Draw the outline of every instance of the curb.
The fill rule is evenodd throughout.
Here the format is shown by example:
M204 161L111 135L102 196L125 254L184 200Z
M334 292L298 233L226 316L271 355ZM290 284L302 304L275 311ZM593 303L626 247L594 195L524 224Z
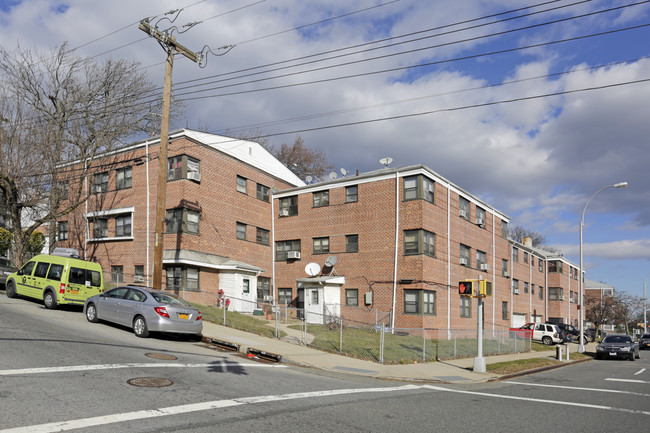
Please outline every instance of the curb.
M570 361L564 362L560 364L552 365L538 368L504 375L497 378L491 379L487 382L493 382L500 381L523 376L551 370L575 364L591 361L594 359L582 359L580 360Z

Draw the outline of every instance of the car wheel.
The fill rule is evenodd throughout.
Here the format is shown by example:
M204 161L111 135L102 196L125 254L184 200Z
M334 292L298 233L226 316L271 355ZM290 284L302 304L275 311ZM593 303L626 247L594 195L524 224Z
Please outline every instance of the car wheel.
M89 303L86 308L86 317L89 322L96 323L98 322L97 311L95 306L93 303Z
M145 319L141 316L138 316L134 319L133 324L133 328L134 332L137 337L144 338L148 337L149 333Z
M547 336L544 336L542 339L542 343L545 345L552 345L552 341L551 337Z
M57 305L56 298L51 290L48 290L45 294L43 299L45 307L49 309L56 309Z
M13 281L11 281L6 284L6 296L10 298L14 298L16 297L16 293L15 286Z

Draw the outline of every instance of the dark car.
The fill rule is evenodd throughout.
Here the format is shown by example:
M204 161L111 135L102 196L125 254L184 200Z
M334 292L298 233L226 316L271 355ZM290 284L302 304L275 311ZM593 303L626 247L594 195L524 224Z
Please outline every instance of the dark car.
M644 334L639 337L638 342L639 348L640 350L644 350L648 348L650 348L650 334Z
M629 335L607 335L597 347L596 352L596 359L611 358L624 358L633 361L640 358L639 349L639 345Z
M578 342L579 337L580 333L579 329L572 325L568 324L560 323L555 323L561 331L564 342L571 342L573 341ZM585 342L589 341L588 336L586 332L583 333Z
M0 256L0 287L4 287L6 282L7 276L17 271L16 267L6 258Z
M603 330L592 328L590 328L585 331L590 341L594 342L597 338L601 339L607 336L607 332Z
M103 320L132 328L137 337L148 337L150 332L156 332L201 335L202 329L202 316L198 309L180 297L172 293L135 286L120 286L98 295L93 296L87 299L84 306L84 312L89 322L97 322Z

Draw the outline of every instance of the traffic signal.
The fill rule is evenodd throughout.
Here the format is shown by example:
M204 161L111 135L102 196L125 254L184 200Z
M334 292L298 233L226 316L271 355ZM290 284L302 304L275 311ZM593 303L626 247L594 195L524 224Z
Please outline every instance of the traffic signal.
M473 294L473 281L460 281L459 284L459 295L464 296L472 296Z
M492 294L492 282L485 280L480 280L479 283L479 295L482 296L491 296Z

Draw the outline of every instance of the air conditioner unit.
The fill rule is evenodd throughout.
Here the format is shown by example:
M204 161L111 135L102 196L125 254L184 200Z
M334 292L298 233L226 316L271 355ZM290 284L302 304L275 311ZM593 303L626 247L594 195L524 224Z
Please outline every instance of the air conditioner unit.
M459 216L464 218L468 218L468 212L462 209L459 212Z
M564 299L564 295L559 295L558 299L561 301L565 300Z
M460 264L464 266L467 266L469 263L468 259L464 258L460 258Z
M103 191L103 190L102 186L94 186L93 188L93 192L98 193L102 193Z
M201 179L201 174L198 172L188 172L187 174L187 178L191 180L200 181Z
M144 276L139 275L135 275L137 276L134 276L134 282L137 283L143 283L144 281Z
M509 272L504 270L503 272L502 270L502 276L506 278L509 278Z
M287 209L280 209L279 212L279 216L289 216L289 210Z
M265 301L273 301L274 299L275 298L271 295L265 295L264 298Z
M300 259L300 255L301 256L299 251L288 251L287 254L287 259Z
M518 295L520 293L519 289L515 289L514 288L513 293Z
M490 265L485 263L484 263L480 265L480 269L484 271L489 271L490 267Z
M484 218L477 218L476 220L476 224L482 227L483 226L485 225L485 221Z

